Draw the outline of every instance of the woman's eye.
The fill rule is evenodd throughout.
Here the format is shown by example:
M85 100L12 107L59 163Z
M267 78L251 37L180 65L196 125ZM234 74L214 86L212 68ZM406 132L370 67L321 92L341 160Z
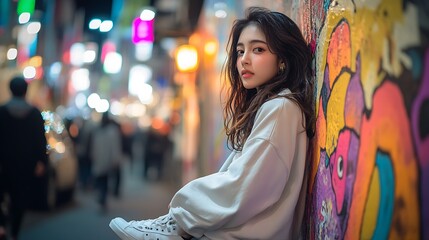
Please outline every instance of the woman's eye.
M254 52L259 53L261 53L265 50L262 48L256 48L255 47Z
M238 56L242 56L244 53L244 51L242 50L237 50L237 54Z

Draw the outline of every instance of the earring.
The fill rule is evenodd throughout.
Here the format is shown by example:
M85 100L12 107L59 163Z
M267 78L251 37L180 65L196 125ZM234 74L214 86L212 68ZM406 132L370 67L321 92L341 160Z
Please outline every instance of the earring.
M285 71L285 64L283 63L281 63L279 68L281 73Z

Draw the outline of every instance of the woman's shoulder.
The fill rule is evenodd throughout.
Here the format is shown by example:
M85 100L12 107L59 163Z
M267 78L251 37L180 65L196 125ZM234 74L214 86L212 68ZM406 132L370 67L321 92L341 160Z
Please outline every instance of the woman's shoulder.
M293 112L300 112L300 109L297 103L291 99L292 98L287 96L291 93L289 89L285 89L276 96L270 99L263 104L262 105L260 109L260 112L264 112L266 114L272 112L276 112L278 111L285 110L288 112L292 111Z
M299 122L302 115L302 112L298 105L292 100L284 96L278 96L267 101L263 104L258 111L257 115L256 115L254 124L255 126L276 127L281 127L285 125L283 124L294 122Z

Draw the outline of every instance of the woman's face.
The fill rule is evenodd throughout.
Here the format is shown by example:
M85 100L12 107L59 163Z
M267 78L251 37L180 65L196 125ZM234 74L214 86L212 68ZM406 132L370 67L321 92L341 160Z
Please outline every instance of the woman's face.
M254 24L250 24L243 29L238 40L236 49L237 53L237 59L236 66L243 84L246 89L254 89L264 84L274 77L279 72L279 62L277 56L269 50L266 40L266 38L262 31Z

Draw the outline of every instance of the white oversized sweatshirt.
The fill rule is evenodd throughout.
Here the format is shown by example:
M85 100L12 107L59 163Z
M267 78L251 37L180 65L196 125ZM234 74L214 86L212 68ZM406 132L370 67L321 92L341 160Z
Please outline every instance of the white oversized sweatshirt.
M225 240L232 239L282 240L299 238L305 199L307 175L305 169L308 140L303 126L304 116L299 107L292 101L283 97L278 97L263 104L257 113L252 131L241 152L233 152L224 163L219 172L193 180L180 189L171 200L170 209L170 214L182 229L196 238ZM285 90L280 94L288 94L290 90Z

